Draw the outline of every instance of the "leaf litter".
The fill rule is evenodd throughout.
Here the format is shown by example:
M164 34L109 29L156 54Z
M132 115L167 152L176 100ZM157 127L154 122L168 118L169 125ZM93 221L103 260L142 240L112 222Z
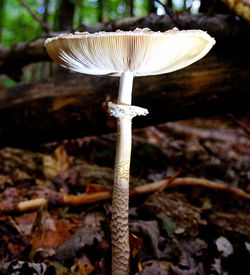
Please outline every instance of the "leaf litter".
M130 203L131 274L249 274L249 255L250 231L249 201L204 188L192 186L172 188L162 192L132 197ZM38 210L22 214L0 215L0 274L110 274L111 249L110 244L110 228L111 208L110 201L75 207L49 207L45 205ZM213 119L198 119L190 123L186 122L170 123L134 131L133 150L131 169L131 187L170 177L181 171L181 176L202 177L232 186L242 188L247 191L249 187L249 178L250 156L247 146L249 139L242 131L223 124L220 119L215 119L217 130ZM0 150L0 204L16 204L21 201L47 196L52 192L78 195L86 193L93 194L107 190L112 190L113 174L113 161L115 149L114 134L97 137L91 137L40 146L36 152L14 148L4 148Z

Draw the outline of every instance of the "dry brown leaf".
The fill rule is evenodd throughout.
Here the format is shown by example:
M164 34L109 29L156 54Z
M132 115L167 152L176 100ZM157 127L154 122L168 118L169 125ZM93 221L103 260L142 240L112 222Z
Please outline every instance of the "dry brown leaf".
M143 270L141 274L142 275L152 275L152 274L156 275L160 275L161 273L160 265L159 263L155 261L150 261L152 262L149 262L145 265Z
M32 212L30 213L26 213L22 215L15 217L15 221L18 227L18 231L23 235L27 236L31 234L33 227L37 217L37 212Z
M72 231L76 230L70 222L64 219L59 219L61 220L54 219L55 231L49 230L51 231L46 231L42 232L40 228L37 228L35 232L33 232L32 237L30 241L32 245L36 248L39 248L41 245L46 248L49 247L49 248L53 248L57 246L63 242L67 239L72 235Z
M41 222L42 226L42 230L45 232L50 231L56 231L55 221L51 216L49 212L45 211L42 212Z
M93 266L90 262L86 255L85 255L80 259L76 262L76 263L71 269L72 271L77 272L82 275L86 275L90 274L94 271L94 267Z
M131 231L142 236L144 240L148 240L144 244L143 250L148 249L153 257L160 257L162 252L159 248L160 236L159 228L157 222L154 220L147 221L143 220L131 220L130 223L130 227Z
M86 246L90 249L91 245L96 252L96 242L98 243L102 241L104 238L104 233L100 228L96 227L94 227L84 226L84 227L78 230L69 238L64 242L57 247L56 252L56 257L59 261L63 262L69 259L72 259L80 254Z
M104 212L100 212L96 211L94 212L90 212L85 214L84 217L84 225L87 225L91 227L101 227L101 224L105 221L105 217L103 213Z
M248 184L246 188L246 192L249 192L250 194L250 184Z
M46 178L53 180L57 175L58 176L60 172L62 172L68 169L70 165L69 158L64 148L62 145L58 147L57 148L54 153L54 156L46 155L43 156L43 172Z
M93 193L105 191L108 191L106 187L100 184L98 184L88 183L87 186L86 191L84 192L89 193Z
M32 178L29 174L24 171L19 169L15 169L13 172L12 178L14 182L18 181L22 181L29 180Z
M6 175L0 174L0 188L4 188L5 184L8 183L10 185L14 184L13 183L9 175Z
M46 273L47 269L47 265L44 263L37 263L29 262L18 260L13 260L9 262L8 262L3 265L3 268L4 274L32 274L43 275Z
M138 265L138 271L141 272L143 271L143 267L141 262L139 260Z
M130 242L131 250L133 259L136 256L141 249L143 245L143 239L139 237L138 237L132 233L130 232L129 238Z

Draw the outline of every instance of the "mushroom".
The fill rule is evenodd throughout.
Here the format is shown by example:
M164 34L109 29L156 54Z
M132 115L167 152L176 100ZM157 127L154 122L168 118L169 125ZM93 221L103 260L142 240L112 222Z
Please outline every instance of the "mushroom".
M131 100L133 80L135 76L157 75L172 72L188 66L206 55L215 43L214 39L210 37L207 33L199 30L194 30L180 31L175 28L165 32L154 32L147 28L130 31L100 32L91 34L84 32L83 33L77 32L73 34L65 34L52 38L48 38L45 42L45 46L50 57L59 64L74 71L86 74L116 76L120 77L120 83L117 104L108 102L109 113L117 119L117 142L114 175L114 181L112 201L112 220L111 224L112 254L112 275L124 275L129 274L129 260L130 256L128 218L129 186L129 178L131 147L131 126L132 118L138 115L145 115L149 112L145 109L131 105Z

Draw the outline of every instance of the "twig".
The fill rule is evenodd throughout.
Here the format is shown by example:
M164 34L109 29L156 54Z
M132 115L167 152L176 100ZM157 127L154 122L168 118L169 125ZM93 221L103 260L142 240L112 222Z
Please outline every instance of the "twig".
M199 142L201 146L205 149L207 153L217 158L223 163L229 165L230 165L230 159L228 159L222 156L216 152L209 148L211 147L207 146L204 140L200 140Z
M112 195L110 191L104 191L102 192L92 193L88 194L78 195L70 195L64 194L61 203L62 205L73 206L78 206L84 204L90 204L96 202L107 200L111 199Z
M246 192L242 189L234 187L232 187L222 184L212 181L200 178L186 177L184 178L176 178L168 187L168 188L186 186L203 187L211 190L225 192L231 194L232 196L240 198L249 200L250 198L250 194Z
M47 204L47 200L44 198L39 198L37 199L36 199L25 201L18 203L17 207L20 212L24 212L28 211L35 210L46 205Z
M184 186L195 187L203 187L212 190L217 191L221 191L229 193L235 197L236 197L249 200L250 198L250 194L247 193L243 190L238 188L232 187L227 186L223 184L217 183L213 181L207 180L202 178L186 177L184 178L178 178L174 179L169 185L169 179L165 179L148 184L136 187L131 190L130 195L132 196L150 193L155 192L164 186L166 187L164 188L171 188Z
M159 193L165 190L176 178L180 175L181 171L180 169L179 171L175 173L172 177L167 180L169 181L165 181L167 182L159 188L156 192Z
M250 136L250 128L244 123L240 120L236 118L233 114L229 113L228 112L227 117L239 126L239 127L243 129L246 134Z
M174 17L172 13L166 5L164 4L159 0L154 0L158 3L164 8L165 12L170 18L175 25L180 29L183 29L183 25Z
M37 16L29 7L26 3L23 2L23 0L18 0L21 5L28 11L33 18L35 20L40 24L45 31L45 32L50 33L51 31L51 30L44 21Z
M16 205L12 204L0 204L0 214L21 213L39 209L47 204L52 207L67 206L77 206L89 204L103 201L111 199L112 195L110 191L103 191L94 193L79 195L70 195L58 193L51 193L47 199L41 198L21 202ZM225 192L230 194L235 197L243 199L250 200L250 194L239 188L231 187L208 180L200 178L187 177L183 178L173 178L171 183L171 179L165 179L133 188L130 192L130 196L142 195L151 193L156 192L164 188L170 188L187 186L190 187L201 187L216 191Z

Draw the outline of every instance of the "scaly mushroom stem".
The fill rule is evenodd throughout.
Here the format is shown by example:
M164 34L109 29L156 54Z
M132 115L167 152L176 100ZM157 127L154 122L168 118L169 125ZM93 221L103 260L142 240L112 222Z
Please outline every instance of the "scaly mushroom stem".
M114 174L114 182L112 200L112 221L111 225L112 239L112 274L115 275L129 274L129 260L130 252L129 241L128 218L129 190L129 173L130 167L131 145L131 118L117 118L117 137L116 156Z
M133 74L130 72L125 72L121 76L118 99L118 104L109 103L109 109L110 115L117 117L117 137L116 154L114 174L114 182L112 200L112 220L111 224L112 250L112 275L125 275L129 274L129 260L130 256L129 237L128 217L129 201L129 177L132 139L132 118L137 115L145 115L149 112L147 110L136 106L131 106L131 101L133 78Z
M128 115L117 119L117 138L116 153L114 173L114 182L112 198L112 221L111 225L112 251L112 275L116 275L129 274L129 260L130 256L129 235L128 219L129 199L129 177L131 153L132 135L132 118ZM129 72L121 74L118 97L118 104L131 105L133 78L133 73Z

